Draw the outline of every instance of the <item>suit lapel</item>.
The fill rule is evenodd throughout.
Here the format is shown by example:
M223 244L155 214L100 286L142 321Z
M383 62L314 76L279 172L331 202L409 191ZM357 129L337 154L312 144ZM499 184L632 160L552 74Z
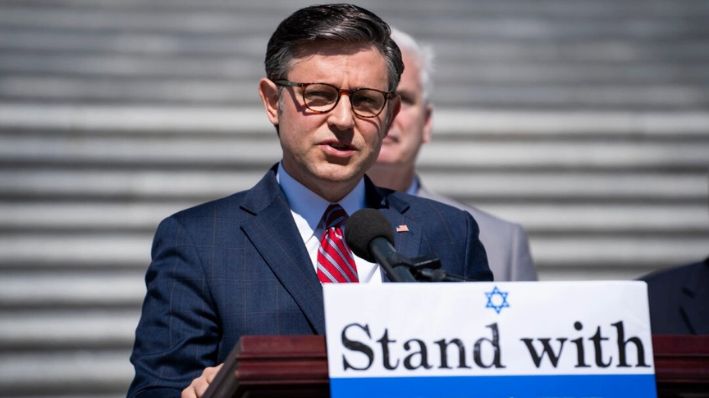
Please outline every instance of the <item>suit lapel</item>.
M276 181L274 168L250 191L241 208L252 215L251 219L242 224L242 230L284 287L288 291L318 334L324 334L325 330L322 287L316 276L306 249L299 237L299 233L291 214L289 206ZM395 232L395 246L400 253L408 257L415 256L419 251L422 234L419 223L404 216L409 207L408 202L402 197L374 186L369 179L365 177L367 206L378 209L394 228L401 225L408 227L408 232Z
M288 291L318 334L324 334L324 319L322 287L316 277L306 249L301 239L288 205L275 179L275 174L272 170L253 188L241 208L254 216L242 225L243 231L283 286Z
M398 253L409 258L415 257L420 253L420 249L422 238L422 231L421 226L416 220L412 219L406 215L410 206L404 195L395 193L391 191L376 187L366 176L365 179L365 184L367 196L367 206L378 209L383 216L387 219L392 227L394 235L394 245ZM386 274L382 274L383 280L390 281Z

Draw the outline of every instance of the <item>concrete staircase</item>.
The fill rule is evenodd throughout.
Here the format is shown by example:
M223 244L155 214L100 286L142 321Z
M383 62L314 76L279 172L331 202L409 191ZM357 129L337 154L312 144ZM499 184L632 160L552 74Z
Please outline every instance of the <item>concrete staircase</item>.
M282 18L306 2L266 0L251 4L222 0L0 0L0 397L122 397L133 374L128 357L144 291L143 275L147 266L152 235L159 220L181 208L250 187L281 154L277 140L259 105L256 89L268 36ZM358 1L402 29L435 46L437 54L434 139L421 154L423 182L431 188L519 222L527 227L542 280L629 279L659 268L701 259L709 253L709 3L701 0L543 0L453 1Z

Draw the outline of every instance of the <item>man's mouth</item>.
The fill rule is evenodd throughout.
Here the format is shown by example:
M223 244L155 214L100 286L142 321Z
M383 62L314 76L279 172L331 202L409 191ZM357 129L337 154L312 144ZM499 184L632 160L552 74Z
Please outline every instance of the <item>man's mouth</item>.
M342 143L328 143L329 146L335 149L340 150L352 150L354 149L351 145Z
M327 155L338 157L348 157L352 155L356 150L354 146L348 143L345 143L332 140L334 141L327 141L320 144Z

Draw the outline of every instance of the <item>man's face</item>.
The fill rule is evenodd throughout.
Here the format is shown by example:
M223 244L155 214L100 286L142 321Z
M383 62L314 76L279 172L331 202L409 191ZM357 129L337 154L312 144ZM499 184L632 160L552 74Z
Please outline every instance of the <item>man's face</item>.
M403 60L405 67L397 91L401 99L401 108L394 120L388 134L383 143L377 162L380 165L413 167L421 145L429 141L431 132L431 106L423 101L423 89L420 77L420 68L416 59L409 54L408 50L402 49Z
M378 116L371 118L360 118L352 112L349 95L343 93L335 108L326 113L316 113L306 108L303 104L300 87L284 87L279 90L270 80L262 79L260 87L262 98L271 122L278 125L280 142L283 150L283 165L289 174L319 195L330 200L339 200L333 192L344 190L345 195L360 179L375 160L387 131L389 122L398 109L397 101L389 100L385 108ZM342 89L369 88L387 91L388 87L387 67L383 55L375 48L370 46L318 43L302 49L291 63L287 80L300 83L327 83Z

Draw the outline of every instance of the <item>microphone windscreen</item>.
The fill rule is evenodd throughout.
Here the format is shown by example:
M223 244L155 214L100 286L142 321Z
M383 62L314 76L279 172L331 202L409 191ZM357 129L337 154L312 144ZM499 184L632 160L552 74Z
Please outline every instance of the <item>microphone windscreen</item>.
M354 254L370 262L376 262L374 257L370 252L369 245L372 240L378 237L383 237L393 245L394 243L392 227L383 215L377 210L369 208L365 208L356 212L348 218L345 227L345 238L346 242Z

